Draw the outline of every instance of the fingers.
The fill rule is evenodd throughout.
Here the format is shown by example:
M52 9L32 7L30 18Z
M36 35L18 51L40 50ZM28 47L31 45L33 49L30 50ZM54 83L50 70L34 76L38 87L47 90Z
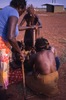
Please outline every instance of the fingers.
M32 29L38 29L38 25L33 25L35 26L31 26Z

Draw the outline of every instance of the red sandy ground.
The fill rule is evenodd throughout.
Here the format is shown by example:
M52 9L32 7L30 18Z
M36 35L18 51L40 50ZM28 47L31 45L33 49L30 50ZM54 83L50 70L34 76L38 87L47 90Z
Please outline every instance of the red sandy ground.
M58 54L59 58L60 56L61 65L59 71L59 82L58 82L60 90L60 95L58 95L54 97L50 98L45 98L47 97L33 95L33 97L28 99L29 100L66 100L66 95L65 97L66 93L66 13L42 13L37 15L40 17L42 24L43 27L42 28L40 31L41 33L41 37L47 38L48 39L50 44L56 47ZM14 84L9 86L7 93L12 95L11 96L8 100L23 100L22 83L17 83L19 84ZM22 31L17 38L17 40L23 40L24 32L25 31ZM30 92L26 93L32 95L32 92L28 91ZM22 18L20 18L19 23L21 19Z

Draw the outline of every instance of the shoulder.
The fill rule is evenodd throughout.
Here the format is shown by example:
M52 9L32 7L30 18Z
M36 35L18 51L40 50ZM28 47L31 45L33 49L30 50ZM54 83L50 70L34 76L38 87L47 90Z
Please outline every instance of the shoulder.
M11 16L17 16L15 17L19 18L19 14L17 10L14 8L10 6L8 6L4 7L1 11L1 12L5 18L6 15L6 19L7 18Z
M8 6L10 13L9 11L9 16L15 16L19 18L19 14L17 10L14 8L9 6L9 8Z
M40 24L38 25L43 25L41 23L41 21L38 15L36 13L35 16L35 20ZM41 27L42 27L43 26L41 26Z
M37 18L39 18L37 14L34 14L35 18L39 19Z
M29 17L29 14L27 13L24 15L24 19L25 18Z
M27 20L29 17L28 13L27 15L26 13L23 17L24 20Z

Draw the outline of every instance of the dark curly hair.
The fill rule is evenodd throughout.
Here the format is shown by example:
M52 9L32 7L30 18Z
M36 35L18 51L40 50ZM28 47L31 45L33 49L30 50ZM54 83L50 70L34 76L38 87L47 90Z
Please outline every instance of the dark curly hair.
M35 46L36 51L38 52L44 49L46 49L47 51L47 48L48 50L47 45L49 45L49 43L47 39L40 37L42 38L38 38L36 41Z
M10 3L10 5L16 8L19 7L23 9L26 5L26 1L24 0L12 0Z

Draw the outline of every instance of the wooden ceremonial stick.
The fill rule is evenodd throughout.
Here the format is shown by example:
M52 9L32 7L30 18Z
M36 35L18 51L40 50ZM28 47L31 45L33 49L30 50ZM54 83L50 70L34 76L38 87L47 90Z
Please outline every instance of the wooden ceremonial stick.
M23 80L23 88L24 100L26 100L26 89L25 80L25 76L24 65L24 59L22 62L22 68Z
M35 28L33 31L33 48L35 45Z
M33 48L35 46L35 42L36 38L35 33L36 35L36 30L34 28L33 33ZM40 34L39 28L43 28L40 26L38 28L38 34Z

